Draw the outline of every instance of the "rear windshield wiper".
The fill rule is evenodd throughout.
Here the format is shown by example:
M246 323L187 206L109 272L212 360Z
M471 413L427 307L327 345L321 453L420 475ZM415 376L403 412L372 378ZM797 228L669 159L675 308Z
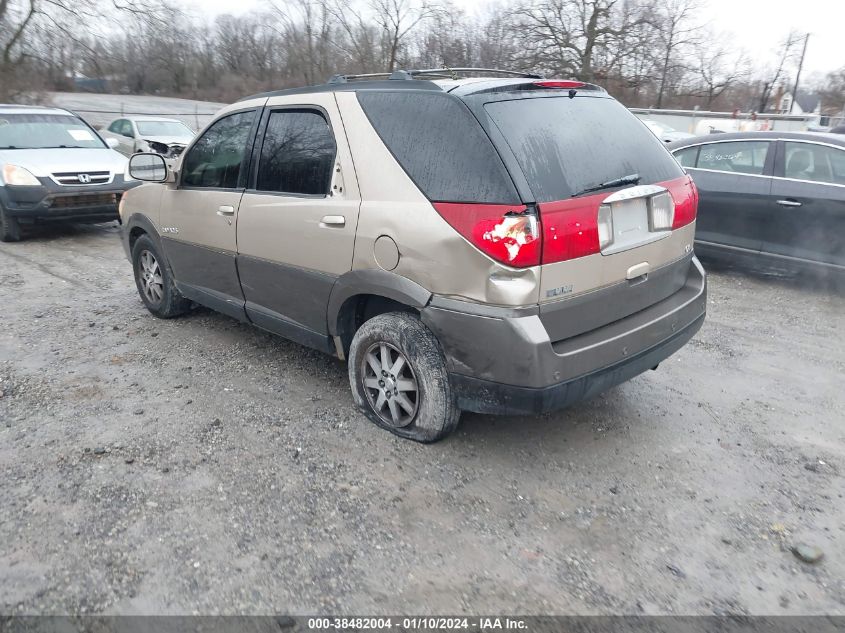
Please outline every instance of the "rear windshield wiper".
M585 188L571 195L571 197L576 197L588 193L630 184L636 184L640 181L641 177L639 174L635 173L601 183L600 184Z

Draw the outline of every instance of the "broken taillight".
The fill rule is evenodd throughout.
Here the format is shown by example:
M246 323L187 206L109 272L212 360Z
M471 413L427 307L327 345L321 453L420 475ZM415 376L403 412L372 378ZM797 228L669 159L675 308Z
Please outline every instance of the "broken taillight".
M487 255L499 262L512 267L526 267L540 264L541 244L539 220L534 212L525 208L512 205L467 204L437 202L433 205L440 215L465 238Z

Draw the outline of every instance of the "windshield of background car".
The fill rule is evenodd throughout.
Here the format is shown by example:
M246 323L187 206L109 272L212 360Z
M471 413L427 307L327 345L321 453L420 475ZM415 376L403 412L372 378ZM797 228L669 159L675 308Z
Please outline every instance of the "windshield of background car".
M142 136L178 137L189 138L193 137L193 131L182 123L173 121L136 121L136 125L139 133Z
M105 148L106 144L84 123L74 116L53 114L24 114L2 113L0 117L0 149L80 148Z
M632 114L617 101L606 97L578 96L574 98L561 96L528 98L485 103L486 112L501 131L519 163L538 202L563 200L586 188L627 175L640 174L639 184L651 184L684 176L682 169L657 138Z

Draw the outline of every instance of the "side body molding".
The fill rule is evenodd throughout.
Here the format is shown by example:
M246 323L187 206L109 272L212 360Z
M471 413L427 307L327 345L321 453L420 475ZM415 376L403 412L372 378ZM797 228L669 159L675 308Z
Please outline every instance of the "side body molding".
M340 276L335 283L331 292L327 309L327 322L329 335L338 336L338 319L342 307L347 300L357 295L377 295L417 308L422 308L428 304L432 295L428 290L407 278L394 273L378 269L369 269L365 270L354 270Z

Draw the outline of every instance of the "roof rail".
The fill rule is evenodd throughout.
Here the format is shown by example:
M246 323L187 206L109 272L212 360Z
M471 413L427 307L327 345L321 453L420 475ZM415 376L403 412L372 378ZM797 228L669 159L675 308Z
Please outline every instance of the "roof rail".
M392 80L412 80L416 78L424 79L435 78L440 78L457 80L461 74L492 74L534 79L543 79L543 76L539 74L499 69L462 67L453 68L443 67L444 68L400 70L391 72L360 74L335 74L328 80L327 84L342 84L357 80L368 80L380 78L386 78Z
M518 77L532 79L543 79L542 75L534 73L530 73L501 69L466 67L457 67L453 68L447 67L441 68L403 71L413 76L438 75L452 79L457 80L459 74L475 74L479 73L488 74L494 74Z
M341 84L356 80L366 80L380 78L389 78L392 73L385 72L383 73L355 74L335 74L326 82L329 84Z

